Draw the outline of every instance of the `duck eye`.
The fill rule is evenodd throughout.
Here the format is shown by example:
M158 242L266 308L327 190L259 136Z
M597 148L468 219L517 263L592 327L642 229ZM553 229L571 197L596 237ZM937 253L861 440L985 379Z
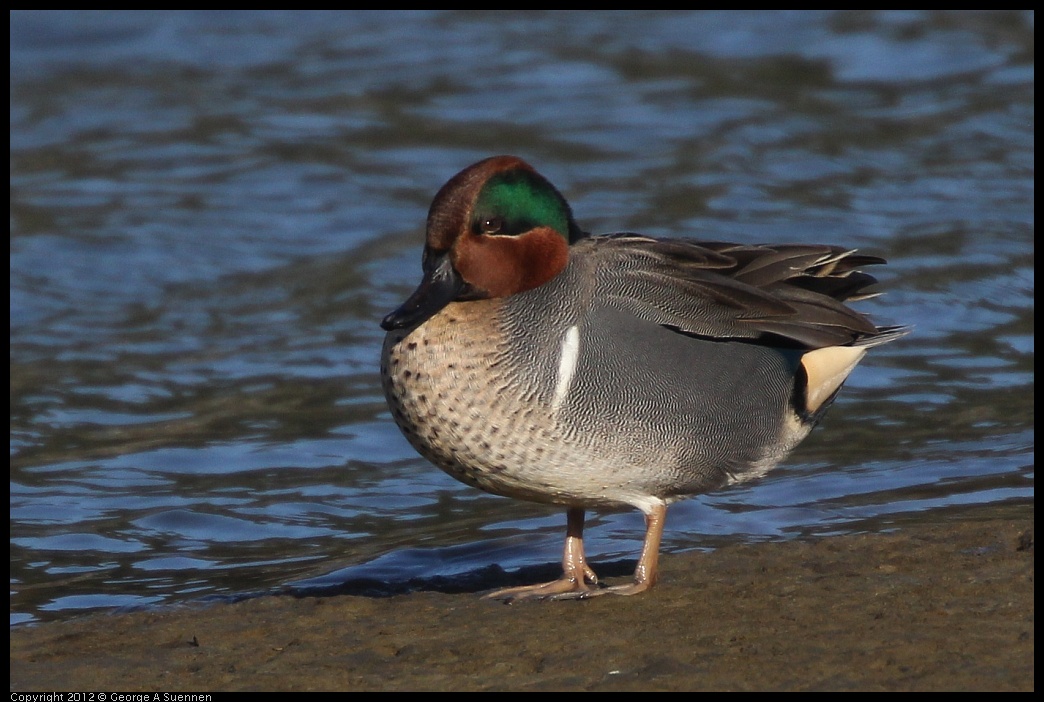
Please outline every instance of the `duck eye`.
M494 234L502 231L504 224L503 218L494 216L484 219L481 224L481 232L484 234Z

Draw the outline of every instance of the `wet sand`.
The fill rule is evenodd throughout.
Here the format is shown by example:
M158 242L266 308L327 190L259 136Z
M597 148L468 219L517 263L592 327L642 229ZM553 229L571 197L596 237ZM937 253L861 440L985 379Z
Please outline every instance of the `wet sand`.
M267 596L235 603L91 617L12 629L10 639L11 690L20 691L431 690L1034 690L1033 507L1029 506L1004 519L984 519L975 511L952 523L905 526L898 532L726 547L714 552L666 555L661 561L661 581L650 593L630 598L607 596L585 601L501 603L481 599L476 593L419 592L387 598Z

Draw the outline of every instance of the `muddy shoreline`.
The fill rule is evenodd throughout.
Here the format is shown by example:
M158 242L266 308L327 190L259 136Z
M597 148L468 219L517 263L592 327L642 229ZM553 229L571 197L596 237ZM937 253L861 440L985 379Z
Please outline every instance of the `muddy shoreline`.
M119 691L335 690L1034 690L1033 506L996 520L984 509L949 523L905 526L896 533L854 535L726 547L712 553L668 554L661 560L661 582L649 594L628 598L608 596L580 602L525 602L509 605L483 600L475 593L420 592L381 598L342 595L319 597L267 596L235 603L85 617L78 620L17 627L10 634L11 691Z

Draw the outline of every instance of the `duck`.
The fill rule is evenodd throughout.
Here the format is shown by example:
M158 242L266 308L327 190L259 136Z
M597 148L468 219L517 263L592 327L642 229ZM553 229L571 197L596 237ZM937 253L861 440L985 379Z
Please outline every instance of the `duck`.
M380 365L382 388L395 423L419 455L461 482L495 495L564 507L567 516L561 577L553 581L499 589L485 596L503 601L581 599L610 594L629 596L647 591L656 581L667 508L673 502L757 478L778 465L818 422L866 351L908 334L905 326L878 326L846 304L875 296L876 279L861 269L886 261L839 246L802 244L760 245L652 237L634 233L592 235L579 228L568 202L554 185L520 157L500 154L462 169L439 189L428 211L420 285L403 303L380 321L385 334ZM640 509L646 519L644 540L631 581L610 586L600 582L584 551L583 536L586 510Z

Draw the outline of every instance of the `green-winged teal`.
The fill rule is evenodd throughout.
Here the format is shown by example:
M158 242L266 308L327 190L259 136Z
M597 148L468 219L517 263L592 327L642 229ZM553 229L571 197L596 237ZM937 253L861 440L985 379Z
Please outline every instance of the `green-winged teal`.
M498 156L478 162L453 177L438 192L428 214L421 284L403 305L386 317L381 372L384 391L396 423L421 455L457 479L491 493L566 507L567 531L562 578L549 583L501 590L489 596L500 598L580 598L609 593L632 595L654 584L666 509L669 502L763 475L782 460L816 423L867 349L903 336L904 327L879 327L843 303L872 296L865 289L877 281L858 269L884 260L829 245L749 245L650 238L632 233L590 237L576 225L569 205L553 185L518 157ZM645 540L632 583L603 588L587 563L581 539L586 508L638 507L646 516Z

